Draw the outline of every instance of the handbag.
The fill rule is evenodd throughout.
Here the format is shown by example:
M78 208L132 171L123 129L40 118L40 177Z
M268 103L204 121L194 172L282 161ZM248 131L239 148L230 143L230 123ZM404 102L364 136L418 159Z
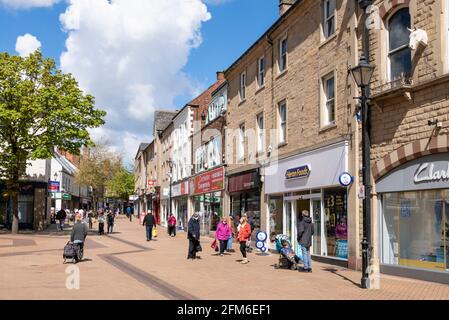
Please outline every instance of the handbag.
M196 251L198 252L201 252L202 250L201 243L200 245L199 241L196 247Z
M155 228L153 228L152 233L152 237L156 238L158 235L157 229Z

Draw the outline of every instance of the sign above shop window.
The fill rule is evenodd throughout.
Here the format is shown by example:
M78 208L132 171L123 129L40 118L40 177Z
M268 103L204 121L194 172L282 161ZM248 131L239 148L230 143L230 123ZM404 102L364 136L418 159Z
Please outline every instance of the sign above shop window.
M376 191L380 193L417 190L438 189L445 189L449 188L449 153L439 153L437 154L427 155L407 162L389 172L376 182Z
M210 192L223 190L224 186L224 167L218 168L191 178L190 183L190 193L195 194L210 193Z
M419 167L414 177L414 181L415 183L426 182L435 182L449 180L449 162L447 162L447 167L444 168L440 170L436 169L434 163L422 163Z
M303 165L303 166L292 168L287 170L285 174L285 179L290 180L288 179L304 178L309 177L311 170L309 166L307 165Z
M260 180L259 175L257 171L249 173L247 173L242 175L234 176L229 178L228 187L228 189L230 193L253 189L258 187L260 183Z

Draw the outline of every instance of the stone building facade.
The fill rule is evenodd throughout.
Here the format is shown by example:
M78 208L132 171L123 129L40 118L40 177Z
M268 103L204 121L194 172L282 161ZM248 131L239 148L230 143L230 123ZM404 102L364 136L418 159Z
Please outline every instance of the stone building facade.
M246 213L252 217L255 230L266 231L270 236L269 247L274 248L274 235L285 232L291 239L296 239L296 224L301 217L303 209L309 211L316 224L315 239L312 251L316 259L323 259L354 268L360 265L359 210L360 202L356 195L359 182L358 165L359 125L355 118L356 106L353 96L356 89L348 71L350 67L356 64L358 48L357 35L356 2L343 0L331 1L305 1L280 1L280 17L225 73L228 84L227 140L226 145L229 184L234 178L234 192L228 192L231 205L231 213L238 215ZM339 186L339 175L348 171L354 178L353 184L348 187ZM234 196L240 196L240 206L233 208ZM242 202L242 193L246 197L247 203Z
M380 264L380 270L384 272L449 283L448 248L446 244L449 218L449 159L449 53L448 48L449 0L385 0L374 1L373 14L370 20L369 43L370 62L376 66L371 85L370 128L372 151L372 172L375 188L373 192L373 221L372 226L375 263ZM424 41L414 43L416 38Z

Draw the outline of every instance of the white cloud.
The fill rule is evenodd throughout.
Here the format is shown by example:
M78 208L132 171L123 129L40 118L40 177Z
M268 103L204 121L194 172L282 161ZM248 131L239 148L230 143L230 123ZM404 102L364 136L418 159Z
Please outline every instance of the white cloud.
M182 71L187 62L190 50L200 45L202 39L200 33L201 23L211 19L207 8L201 0L70 0L68 8L60 17L63 28L67 31L66 50L61 56L61 67L64 72L72 72L82 88L95 96L97 106L108 111L105 128L94 131L96 138L104 135L120 150L125 150L127 162L133 158L140 142L147 142L151 138L153 121L153 111L157 109L170 108L175 109L173 102L175 97L182 94L191 94L196 91L193 84Z
M26 57L32 53L37 49L41 47L41 42L34 36L28 33L26 34L18 37L16 41L15 49L18 54L22 57Z
M49 7L61 1L62 0L0 0L0 5L14 9L27 9L37 7Z

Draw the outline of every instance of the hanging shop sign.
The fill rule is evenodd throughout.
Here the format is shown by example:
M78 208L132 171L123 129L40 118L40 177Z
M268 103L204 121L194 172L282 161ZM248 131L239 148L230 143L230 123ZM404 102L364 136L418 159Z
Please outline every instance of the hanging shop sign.
M190 179L190 194L200 194L223 190L224 186L224 167L221 167L210 171L196 176Z
M345 187L351 185L353 182L353 177L347 172L342 172L344 173L340 174L339 179L340 185L344 186Z
M154 187L156 183L156 180L152 179L150 180L148 180L148 187Z
M48 186L48 191L51 192L59 192L60 184L60 182L58 181L49 181Z
M285 179L290 180L288 179L304 178L309 177L311 170L309 166L307 165L303 165L303 166L292 168L287 170L285 174Z

